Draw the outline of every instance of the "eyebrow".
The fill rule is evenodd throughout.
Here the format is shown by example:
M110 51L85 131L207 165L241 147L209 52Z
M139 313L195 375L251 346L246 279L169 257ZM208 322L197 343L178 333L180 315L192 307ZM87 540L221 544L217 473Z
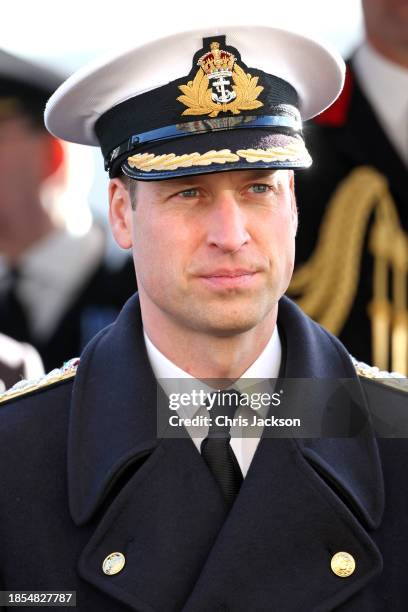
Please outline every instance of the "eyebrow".
M155 185L155 191L161 193L159 192L178 191L184 188L189 188L197 179L197 175L190 177L181 177L168 180L161 181L157 181Z
M195 184L203 177L209 177L210 173L201 175L202 174L178 177L176 178L157 182L157 189L161 191L164 190L175 189L179 189L183 187L188 187ZM251 180L265 178L276 174L278 169L259 169L242 170L248 173L247 179Z
M250 173L252 179L255 178L260 178L269 176L274 175L276 174L278 169L274 168L268 169L262 169L257 168L259 169L250 170L246 171Z

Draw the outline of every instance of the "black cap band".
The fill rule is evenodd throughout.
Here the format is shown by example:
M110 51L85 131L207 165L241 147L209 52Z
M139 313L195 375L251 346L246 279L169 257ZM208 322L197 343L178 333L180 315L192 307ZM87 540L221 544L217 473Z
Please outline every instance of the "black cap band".
M133 135L128 139L108 154L105 160L105 170L109 171L115 162L125 154L133 153L137 147L150 143L156 143L188 136L212 132L241 129L264 128L270 130L274 128L286 129L294 134L301 133L302 124L299 113L294 107L290 109L285 107L286 114L282 114L262 116L246 116L242 115L237 117L210 118L166 126ZM284 111L283 106L276 110Z

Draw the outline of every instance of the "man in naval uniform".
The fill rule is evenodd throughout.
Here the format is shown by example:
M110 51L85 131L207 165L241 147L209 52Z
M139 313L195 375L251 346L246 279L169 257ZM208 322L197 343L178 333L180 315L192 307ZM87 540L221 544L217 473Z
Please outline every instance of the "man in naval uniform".
M299 173L296 193L301 216L297 241L297 266L289 292L307 314L336 334L356 357L380 367L408 374L408 39L408 5L406 0L362 0L366 34L365 39L348 62L344 89L336 103L309 125L305 132L308 148L315 162L310 172Z
M109 175L110 224L118 244L133 251L139 293L128 301L115 323L90 342L81 356L36 382L22 383L3 395L0 414L0 543L0 583L3 590L76 591L76 604L82 611L237 612L337 610L367 612L407 608L406 562L408 480L401 469L408 459L407 441L383 438L404 433L406 402L403 379L389 378L393 386L374 380L387 374L354 362L343 345L284 296L292 274L297 223L293 169L309 167L311 160L302 137L302 121L319 113L335 99L343 85L344 65L337 55L308 38L270 27L245 27L193 31L159 40L74 74L50 99L46 112L47 129L62 138L101 147ZM319 419L322 435L289 432L273 437L264 424L261 436L232 436L232 428L209 422L196 431L186 419L181 438L158 426L157 401L167 395L166 382L207 384L212 390L190 416L207 409L215 396L235 398L238 405L245 379L266 381L277 395L295 380L282 413ZM345 414L351 423L357 413L349 407L356 407L361 424L338 435L336 424ZM323 389L335 384L335 411ZM311 387L296 387L299 380L313 383Z
M106 260L106 239L104 230L96 223L88 223L89 211L85 200L69 203L77 209L79 218L86 217L83 231L73 231L65 208L72 178L68 151L59 140L51 136L45 128L43 115L46 101L63 80L62 76L45 67L0 50L0 332L22 342L35 346L41 356L47 370L60 366L74 354L78 354L91 337L114 319L134 289L134 274L131 260L126 258L126 263L116 269L111 269ZM24 163L25 173L20 175Z

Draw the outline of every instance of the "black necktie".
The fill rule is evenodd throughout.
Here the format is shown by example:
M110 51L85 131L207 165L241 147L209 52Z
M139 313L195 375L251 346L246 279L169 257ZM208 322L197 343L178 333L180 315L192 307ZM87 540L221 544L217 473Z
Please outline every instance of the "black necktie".
M204 439L201 445L201 454L220 488L223 496L230 509L239 491L243 478L240 468L234 453L230 445L230 425L221 423L216 424L216 416L221 417L218 421L224 421L225 417L232 418L236 409L239 405L239 393L234 390L230 391L220 391L215 394L217 400L209 413L213 422L209 428L208 437Z
M0 330L11 337L20 341L30 341L30 335L27 318L26 314L17 294L17 289L19 281L20 275L17 267L9 270L9 282L8 289L0 297Z

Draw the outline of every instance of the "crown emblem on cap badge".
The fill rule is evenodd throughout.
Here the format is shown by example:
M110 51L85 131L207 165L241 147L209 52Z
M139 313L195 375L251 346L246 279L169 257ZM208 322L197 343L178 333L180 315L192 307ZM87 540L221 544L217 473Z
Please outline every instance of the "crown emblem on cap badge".
M202 56L197 63L204 71L212 87L211 99L216 103L228 103L236 98L236 92L230 87L231 83L230 79L233 75L233 68L236 57L231 53L224 50L220 50L220 46L218 42L213 42L210 46L211 51Z
M179 87L183 94L176 99L187 107L181 115L208 115L215 118L221 112L230 112L235 115L244 110L251 110L263 106L262 102L257 99L264 88L258 85L258 76L253 77L245 72L237 63L234 55L228 51L220 49L220 44L214 41L210 45L210 50L199 58L197 64L199 68L193 80Z

